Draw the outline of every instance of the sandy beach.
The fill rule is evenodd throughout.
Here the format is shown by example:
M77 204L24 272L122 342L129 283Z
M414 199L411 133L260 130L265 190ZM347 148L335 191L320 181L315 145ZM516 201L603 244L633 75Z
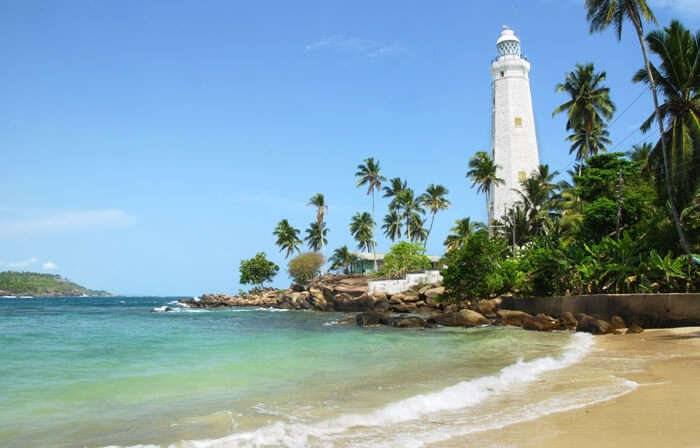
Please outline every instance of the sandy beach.
M566 412L556 413L534 420L483 433L479 437L484 446L511 447L587 447L591 446L608 447L700 447L700 326L687 328L648 330L640 334L600 336L595 339L595 352L574 369L584 369L590 367L609 370L611 374L634 381L640 385L632 392L605 402ZM453 440L437 446L461 446L470 445L474 440ZM617 367L632 358L640 361L635 369Z

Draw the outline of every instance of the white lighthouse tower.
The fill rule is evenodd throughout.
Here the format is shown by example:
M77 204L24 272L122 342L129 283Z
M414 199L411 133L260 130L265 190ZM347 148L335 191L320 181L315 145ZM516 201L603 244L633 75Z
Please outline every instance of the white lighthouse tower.
M498 57L491 64L493 106L492 115L492 158L498 167L497 176L505 182L491 188L488 214L490 226L495 219L499 219L521 198L515 190L520 190L520 182L528 177L539 165L538 148L529 79L530 64L521 54L520 41L512 30L505 26L497 42Z

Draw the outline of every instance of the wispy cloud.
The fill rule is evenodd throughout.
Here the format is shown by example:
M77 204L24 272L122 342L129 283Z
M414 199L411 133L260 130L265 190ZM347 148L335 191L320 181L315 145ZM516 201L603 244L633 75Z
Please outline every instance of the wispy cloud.
M48 261L42 264L42 269L45 270L56 270L58 267L59 266L55 263L51 261Z
M6 262L7 261L0 261L0 267L8 268L13 269L17 269L26 268L31 266L38 262L38 258L31 258L23 260Z
M369 57L378 57L402 54L406 52L404 48L393 44L388 44L370 40L349 37L341 35L334 35L311 43L305 46L305 51L310 52L327 50L332 51L360 54Z
M81 231L103 228L125 228L135 224L135 218L118 209L100 209L96 210L69 211L40 216L13 218L0 218L0 234L4 237L11 237L21 235L39 235Z

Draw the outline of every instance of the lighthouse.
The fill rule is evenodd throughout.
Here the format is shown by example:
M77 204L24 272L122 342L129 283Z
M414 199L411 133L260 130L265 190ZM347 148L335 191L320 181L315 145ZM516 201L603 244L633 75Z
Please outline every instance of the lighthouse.
M496 175L505 182L498 185L492 185L489 197L488 211L489 225L498 220L521 198L517 191L521 189L521 181L525 180L539 165L538 148L529 79L530 63L522 56L520 41L512 29L504 26L497 43L498 57L491 63L492 91L492 139L491 144L492 158L498 167Z

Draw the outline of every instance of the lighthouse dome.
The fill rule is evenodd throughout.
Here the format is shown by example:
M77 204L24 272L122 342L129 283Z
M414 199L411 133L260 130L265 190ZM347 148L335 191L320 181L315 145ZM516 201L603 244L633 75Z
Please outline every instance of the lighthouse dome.
M498 57L509 56L516 56L520 57L521 53L520 41L516 35L515 35L514 31L506 26L504 26L500 36L497 41Z

